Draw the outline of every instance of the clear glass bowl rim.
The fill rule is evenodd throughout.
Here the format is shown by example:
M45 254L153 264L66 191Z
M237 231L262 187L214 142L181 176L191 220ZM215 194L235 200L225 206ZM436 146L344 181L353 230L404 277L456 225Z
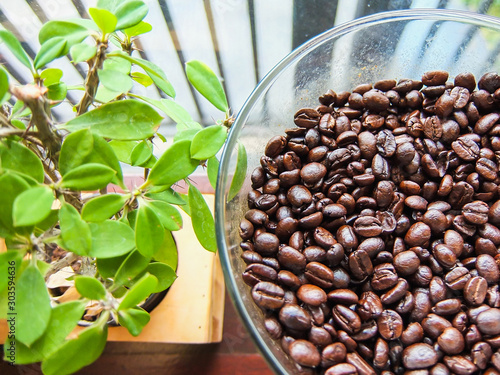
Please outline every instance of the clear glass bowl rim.
M344 23L334 27L310 39L292 51L271 69L257 85L245 102L229 132L227 143L222 153L215 194L215 227L219 252L227 290L240 317L257 347L273 371L278 374L288 374L288 372L276 358L260 335L252 319L246 309L238 290L231 266L225 235L225 197L230 159L237 142L240 131L246 122L256 102L266 91L293 60L299 60L303 55L334 38L375 25L380 24L403 21L421 20L448 21L496 29L500 32L500 18L468 11L443 9L419 8L381 12L358 18Z

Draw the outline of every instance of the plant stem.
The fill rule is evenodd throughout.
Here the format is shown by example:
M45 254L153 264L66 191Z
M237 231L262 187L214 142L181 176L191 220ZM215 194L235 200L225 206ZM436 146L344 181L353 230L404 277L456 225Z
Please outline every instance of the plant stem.
M101 69L106 56L107 42L100 41L97 47L97 53L95 57L89 62L89 71L86 78L84 86L85 88L85 93L80 102L77 106L77 115L80 115L88 111L89 107L93 103L94 99L99 83L98 70Z

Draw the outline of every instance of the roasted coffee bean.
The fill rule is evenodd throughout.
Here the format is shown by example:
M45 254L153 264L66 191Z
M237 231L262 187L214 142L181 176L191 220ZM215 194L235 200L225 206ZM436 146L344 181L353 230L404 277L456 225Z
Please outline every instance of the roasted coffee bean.
M481 333L489 335L500 335L500 309L494 308L490 308L480 313L477 317L477 325Z
M327 369L325 373L325 375L358 375L358 373L357 368L352 365L348 363L341 363L334 365Z
M266 281L263 281L258 283L253 287L252 291L252 295L253 299L258 306L264 309L278 309L282 307L284 303L284 295L285 293L283 289L277 285Z
M407 369L419 369L428 368L436 364L438 360L438 354L435 352L433 347L427 344L423 343L416 343L411 345L404 349L402 356L402 360L404 365Z
M349 364L353 365L356 369L358 374L363 375L376 375L376 373L374 369L356 352L351 352L346 354L346 360L347 364Z
M405 328L401 335L401 339L402 343L406 346L409 346L415 343L420 342L421 342L424 336L424 331L420 323L416 322L412 322Z
M443 359L447 367L454 373L461 375L468 375L472 374L477 371L477 367L469 360L463 356L445 356Z
M300 286L296 293L298 299L307 304L313 306L319 306L324 303L325 303L327 299L327 295L323 289L315 285L311 284L305 284Z
M387 289L393 287L398 281L398 276L396 271L393 265L389 263L386 263L375 266L373 269L373 275L371 281L371 286L373 289L378 291Z
M360 330L361 326L361 322L360 318L357 313L344 306L339 304L333 307L332 311L332 315L333 319L340 328L350 334L352 334Z
M471 305L477 306L482 304L485 300L488 288L488 284L485 278L480 276L475 276L468 280L464 287L463 294L466 302Z
M292 342L289 347L289 351L290 355L295 361L301 365L308 367L315 367L319 365L321 361L321 356L318 350L314 344L306 340L299 339Z
M386 340L394 340L399 339L402 333L403 329L403 321L400 315L396 311L392 310L384 310L381 314L377 319L378 330L381 336Z
M310 313L306 310L299 306L295 304L286 304L279 310L279 321L287 328L295 330L302 331L310 329L312 322Z
M472 361L476 367L482 370L486 369L493 353L491 347L488 343L484 342L477 342L471 349L471 356Z
M357 294L353 291L349 289L335 289L331 291L330 291L327 296L329 301L335 304L343 304L348 306L353 304L357 304L359 300L359 298Z
M476 267L478 274L484 278L488 283L495 283L499 281L500 276L500 272L497 264L492 256L487 254L480 254L476 259Z
M334 280L336 279L340 280L340 278L336 278L334 272L330 268L323 264L318 262L310 262L305 266L305 270L304 274L306 279L311 283L323 288L331 288L334 284Z
M380 297L376 294L370 291L362 293L358 304L357 311L359 315L363 321L368 321L366 320L378 318L383 311L383 306Z
M452 355L461 353L464 349L465 345L464 339L460 331L453 327L447 327L441 334L437 339L438 347L447 354Z
M403 276L407 276L413 274L417 270L420 265L420 260L416 254L412 251L408 250L397 254L394 258L393 264L398 274Z

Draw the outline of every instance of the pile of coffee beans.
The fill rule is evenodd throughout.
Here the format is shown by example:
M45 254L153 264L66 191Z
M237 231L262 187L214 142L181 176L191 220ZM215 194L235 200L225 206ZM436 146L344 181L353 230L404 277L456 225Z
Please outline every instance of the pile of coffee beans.
M353 374L500 374L500 176L500 75L488 72L478 80L469 72L450 78L446 71L429 71L419 79L385 80L357 86L350 92L329 91L320 97L318 107L299 109L293 118L296 126L269 140L259 166L251 173L252 189L248 195L248 209L240 223L242 258L247 265L242 278L250 286L253 300L264 312L265 326L272 338L280 341L283 349L295 362L299 373L334 375Z

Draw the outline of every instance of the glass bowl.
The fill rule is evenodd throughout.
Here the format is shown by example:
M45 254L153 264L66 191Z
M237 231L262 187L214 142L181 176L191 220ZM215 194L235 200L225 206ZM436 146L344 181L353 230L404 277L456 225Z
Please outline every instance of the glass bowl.
M499 71L500 33L500 20L493 17L467 12L429 9L415 9L379 13L348 22L323 33L302 45L287 56L269 72L252 93L238 115L230 133L227 146L222 156L217 186L215 208L217 239L227 287L236 308L254 341L274 372L281 374L293 374L299 372L293 361L284 353L279 342L271 339L264 326L264 315L251 298L251 288L242 281L242 273L246 266L241 257L239 223L247 209L247 195L251 188L250 176L264 152L267 141L275 135L284 135L285 129L295 127L293 121L294 113L300 108L318 106L318 97L331 89L335 91L350 91L357 85L363 83L373 83L379 80L408 78L419 80L424 72L434 70L447 70L451 79L460 72L471 72L478 79L486 72ZM236 164L239 143L246 148L248 165L245 181L235 198L228 196Z

